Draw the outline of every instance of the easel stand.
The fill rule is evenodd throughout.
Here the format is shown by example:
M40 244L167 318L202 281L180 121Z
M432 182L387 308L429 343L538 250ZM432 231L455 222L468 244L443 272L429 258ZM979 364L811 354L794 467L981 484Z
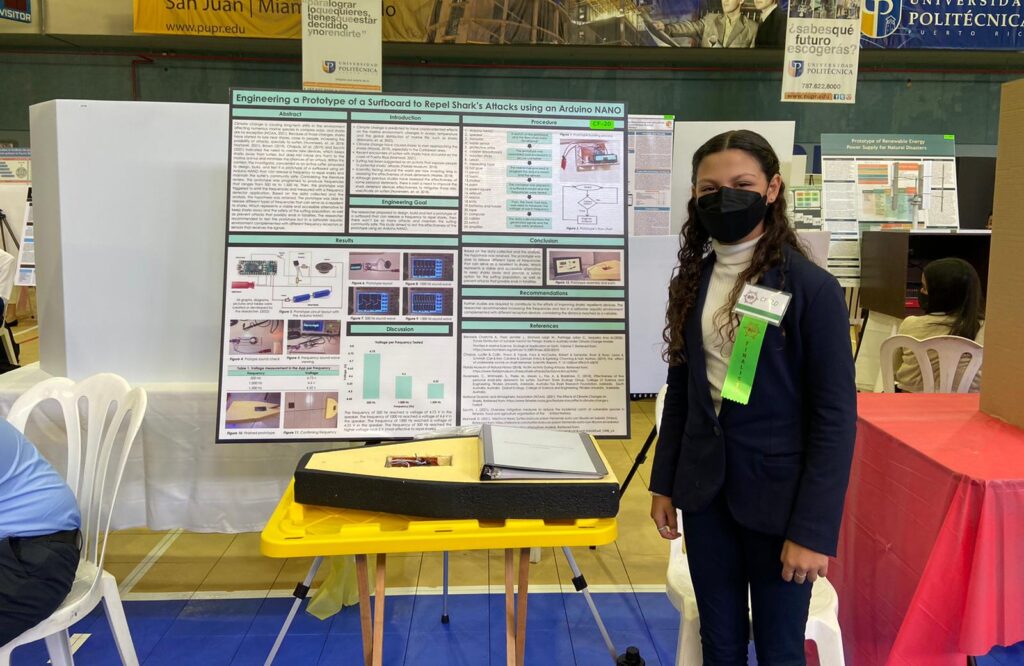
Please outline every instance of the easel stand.
M621 485L619 496L623 497L630 482L636 473L640 465L644 463L650 449L657 437L657 426L654 426L647 437L630 470ZM596 546L590 546L590 550L596 550ZM539 561L539 558L531 561Z
M529 558L530 548L513 549L509 548L504 550L506 660L507 666L524 666L525 656ZM364 659L365 666L381 666L383 656L383 627L386 573L386 554L376 554L376 601L371 610L367 555L356 555L357 578ZM304 580L295 587L293 604L263 666L271 666L324 558L319 556L314 559ZM561 548L573 573L573 585L578 592L582 592L600 631L613 664L617 659L617 653L593 600L585 579L578 566L569 547L565 546ZM448 552L444 551L442 624L449 624L447 603L448 589ZM516 569L514 558L516 549L519 551L518 574L518 590L516 590Z
M7 217L4 211L0 209L0 242L2 242L2 247L4 251L8 251L7 246L7 236L9 235L13 242L16 252L20 251L20 243L17 236L15 235ZM17 259L17 254L14 254L15 258Z
M620 487L620 497L623 497L630 482L636 473L640 465L644 463L651 447L657 438L657 426L653 426L631 468Z

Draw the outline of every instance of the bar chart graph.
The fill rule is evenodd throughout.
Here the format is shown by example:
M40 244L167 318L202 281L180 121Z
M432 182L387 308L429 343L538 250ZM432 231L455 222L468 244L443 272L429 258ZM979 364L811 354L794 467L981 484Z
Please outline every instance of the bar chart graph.
M456 347L452 337L440 337L423 340L406 338L359 336L350 340L344 353L344 367L342 371L344 388L339 397L342 405L351 419L358 415L366 420L365 432L399 432L419 432L452 425L458 381L453 368L439 368L435 360L448 351L445 347Z
M380 399L381 358L379 353L367 353L363 355L363 400L376 400Z
M363 353L362 382L362 398L366 401L379 401L382 396L382 355L378 352ZM403 373L394 377L394 400L399 401L414 401L414 376ZM441 401L445 399L445 384L436 379L426 384L426 399L430 401ZM419 400L424 398L421 391ZM421 383L419 390L424 391Z

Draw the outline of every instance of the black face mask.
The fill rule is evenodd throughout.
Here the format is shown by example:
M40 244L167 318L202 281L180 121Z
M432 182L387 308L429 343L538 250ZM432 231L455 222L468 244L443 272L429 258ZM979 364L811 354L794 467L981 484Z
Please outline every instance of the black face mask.
M929 313L929 298L927 293L919 292L918 297L919 306L925 313Z
M766 196L752 191L724 187L715 192L699 197L696 203L697 220L713 239L726 244L737 242L751 233L764 218L767 210Z

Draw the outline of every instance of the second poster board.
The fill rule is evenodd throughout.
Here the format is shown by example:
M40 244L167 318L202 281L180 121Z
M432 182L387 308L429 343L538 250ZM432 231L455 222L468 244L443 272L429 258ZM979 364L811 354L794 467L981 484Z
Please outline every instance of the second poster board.
M860 237L864 230L904 230L952 231L959 228L955 150L955 137L950 135L823 134L822 139L822 215L825 229L833 233L829 256L829 269L844 287L857 287L860 283Z

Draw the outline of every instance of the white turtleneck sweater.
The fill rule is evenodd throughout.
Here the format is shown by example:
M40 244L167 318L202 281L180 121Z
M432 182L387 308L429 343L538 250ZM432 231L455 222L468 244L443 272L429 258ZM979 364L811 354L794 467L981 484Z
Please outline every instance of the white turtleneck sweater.
M760 237L743 243L732 245L726 245L713 240L712 245L716 257L701 318L701 325L708 380L716 414L720 411L722 401L721 392L727 372L733 344L728 333L734 326L734 317L718 314L728 302L729 296L741 273L750 266L756 245ZM726 334L723 340L721 325L727 321L729 325L723 330Z

